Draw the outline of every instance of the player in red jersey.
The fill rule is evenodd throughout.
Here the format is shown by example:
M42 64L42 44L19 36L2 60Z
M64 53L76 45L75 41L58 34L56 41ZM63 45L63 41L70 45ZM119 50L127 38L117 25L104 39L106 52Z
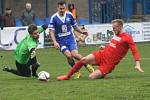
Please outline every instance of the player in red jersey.
M121 19L117 19L112 21L112 25L113 31L115 35L114 36L109 44L105 46L101 46L101 49L99 51L95 51L91 54L88 55L81 60L77 62L67 75L60 76L56 79L61 80L69 80L72 75L77 71L85 64L94 64L99 66L97 70L96 70L92 73L89 75L89 79L96 79L105 77L105 76L111 72L120 61L127 53L129 48L130 48L134 57L135 63L135 69L139 71L140 72L144 72L141 67L140 64L140 59L139 54L136 47L135 43L133 41L132 37L127 33L122 31L123 27L123 21Z

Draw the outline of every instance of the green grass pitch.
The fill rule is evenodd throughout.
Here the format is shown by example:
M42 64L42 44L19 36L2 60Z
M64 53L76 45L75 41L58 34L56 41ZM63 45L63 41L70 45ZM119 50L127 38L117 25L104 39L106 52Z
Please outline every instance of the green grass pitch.
M64 74L68 72L70 68L66 61L65 57L58 51L53 48L43 49L38 50L37 53L37 57L40 63L41 63L41 67L38 70L38 72L43 70L48 71L51 75L51 79L46 83L47 82L42 82L34 78L25 78L17 76L14 75L10 73L4 72L0 69L0 100L150 100L150 43L140 43L142 44L137 44L138 50L140 54L142 61L141 60L141 65L145 72L141 73L137 72L134 68L134 61L131 52L129 52L125 58L121 61L119 65L117 65L115 70L105 79L92 80L88 80L88 76L89 74L84 67L81 70L82 76L83 77L78 80L73 79L73 77L68 81L58 81L56 80L57 76ZM4 51L0 50L0 56L4 56L0 59L0 68L2 69L3 64L4 65L10 65L14 67L15 65L14 60L13 51ZM79 48L79 52L85 56L93 51L98 49L97 46L85 46Z

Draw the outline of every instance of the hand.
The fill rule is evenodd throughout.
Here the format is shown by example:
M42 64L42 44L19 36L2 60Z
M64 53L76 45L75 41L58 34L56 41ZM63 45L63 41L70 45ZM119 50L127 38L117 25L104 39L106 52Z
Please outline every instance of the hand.
M88 36L88 32L87 31L84 31L81 33L85 35Z
M48 25L44 24L43 26L42 24L42 27L45 31L48 27Z
M140 65L140 61L136 61L135 64L136 62L135 69L138 70L140 72L144 72L141 67Z
M36 51L34 49L31 53L31 59L35 57L36 55Z
M141 67L137 65L135 67L136 70L143 73L144 72L142 68L141 70Z
M56 42L54 42L54 48L59 49L60 47L58 43Z

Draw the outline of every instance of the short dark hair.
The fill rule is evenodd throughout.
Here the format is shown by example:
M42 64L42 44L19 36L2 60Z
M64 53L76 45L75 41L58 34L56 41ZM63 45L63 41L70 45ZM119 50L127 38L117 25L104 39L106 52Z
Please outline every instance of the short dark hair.
M32 24L28 26L28 30L29 34L32 34L36 29L37 31L37 26L34 24Z
M59 0L61 1L58 1L57 5L58 4L59 5L63 5L67 3L63 0Z

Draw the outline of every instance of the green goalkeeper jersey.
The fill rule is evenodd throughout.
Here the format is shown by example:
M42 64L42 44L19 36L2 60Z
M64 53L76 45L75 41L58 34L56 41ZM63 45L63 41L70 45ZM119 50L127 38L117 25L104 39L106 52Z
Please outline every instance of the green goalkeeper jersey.
M17 46L15 52L15 57L16 61L20 63L21 64L26 64L29 60L31 56L30 50L33 48L37 48L39 41L38 39L33 39L29 33ZM38 28L38 32L40 33L44 31L44 29L42 28Z

